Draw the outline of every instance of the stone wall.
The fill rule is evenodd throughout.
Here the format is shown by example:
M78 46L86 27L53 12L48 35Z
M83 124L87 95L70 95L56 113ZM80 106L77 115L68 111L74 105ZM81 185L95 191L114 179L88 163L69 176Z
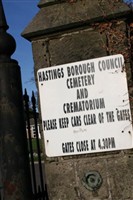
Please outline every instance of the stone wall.
M39 4L40 10L31 23L26 28L22 34L24 37L32 42L33 55L35 66L35 77L38 69L67 63L117 54L123 54L126 62L126 69L128 80L129 93L132 95L132 75L131 38L131 30L132 26L130 21L131 17L131 11L122 1L118 0L68 0L64 1L58 0L41 0ZM133 200L133 155L132 150L127 150L125 151L120 151L92 154L87 154L79 156L70 156L51 158L44 157L46 161L45 165L47 186L50 200ZM98 172L102 181L101 184L97 190L91 191L84 183L85 176L89 171Z

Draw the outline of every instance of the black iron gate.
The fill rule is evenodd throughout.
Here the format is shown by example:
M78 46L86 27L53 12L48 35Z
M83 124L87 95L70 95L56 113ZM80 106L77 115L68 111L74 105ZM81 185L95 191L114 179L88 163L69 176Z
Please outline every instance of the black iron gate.
M33 196L33 200L46 200L50 199L48 198L47 187L44 178L44 167L42 167L43 163L41 156L40 143L39 135L38 130L38 118L36 109L36 99L33 91L32 93L31 102L29 99L26 89L25 90L25 94L23 95L24 99L24 107L25 113L26 125L28 136L28 140L27 138L28 144L29 154L29 158L31 173L31 179ZM37 155L36 162L34 156L32 139L31 130L31 115L34 122L35 134L36 134L34 140L36 141ZM38 173L37 171L36 164L38 167ZM31 105L30 107L29 105L29 101ZM39 176L39 178L37 181L37 177Z

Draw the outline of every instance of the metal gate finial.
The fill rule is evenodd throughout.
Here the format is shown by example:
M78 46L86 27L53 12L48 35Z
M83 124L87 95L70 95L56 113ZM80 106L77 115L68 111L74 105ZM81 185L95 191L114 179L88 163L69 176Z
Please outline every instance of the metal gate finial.
M7 23L4 11L3 7L2 0L0 0L0 30L3 29L6 31L9 27L7 24Z

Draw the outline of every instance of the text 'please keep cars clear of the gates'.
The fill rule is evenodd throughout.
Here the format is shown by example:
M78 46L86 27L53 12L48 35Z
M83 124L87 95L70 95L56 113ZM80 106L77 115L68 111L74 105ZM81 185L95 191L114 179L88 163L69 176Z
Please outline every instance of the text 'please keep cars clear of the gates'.
M38 80L42 123L46 152L48 157L83 154L124 149L128 149L132 148L132 134L131 115L128 91L126 74L123 56L119 54L117 55L109 56L88 60L71 63L38 70L37 74Z

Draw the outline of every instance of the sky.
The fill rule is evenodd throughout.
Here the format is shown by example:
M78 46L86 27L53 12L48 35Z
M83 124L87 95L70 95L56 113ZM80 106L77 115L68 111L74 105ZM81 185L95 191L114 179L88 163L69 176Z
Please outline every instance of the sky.
M123 0L125 3L130 4L133 8L133 0Z
M19 65L21 69L22 86L23 92L25 88L26 88L30 96L31 96L32 91L36 91L36 87L34 81L31 81L32 78L34 78L33 67L34 69L34 64L33 60L31 43L27 40L21 36L21 34L26 27L28 25L39 10L38 6L39 0L2 0L5 14L7 22L9 29L6 31L9 33L13 36L16 42L16 50L12 56L11 57L16 60L17 60Z
M6 31L9 33L15 38L17 47L15 52L12 56L13 59L17 60L21 69L22 84L23 90L26 88L29 94L30 96L32 92L32 91L36 91L36 87L34 81L30 80L34 78L33 67L34 69L34 64L33 60L31 43L22 37L21 34L26 27L28 25L39 10L37 6L40 0L2 0L5 13L7 22L8 26L9 24L9 29ZM128 3L132 3L133 5L133 0L122 0Z

